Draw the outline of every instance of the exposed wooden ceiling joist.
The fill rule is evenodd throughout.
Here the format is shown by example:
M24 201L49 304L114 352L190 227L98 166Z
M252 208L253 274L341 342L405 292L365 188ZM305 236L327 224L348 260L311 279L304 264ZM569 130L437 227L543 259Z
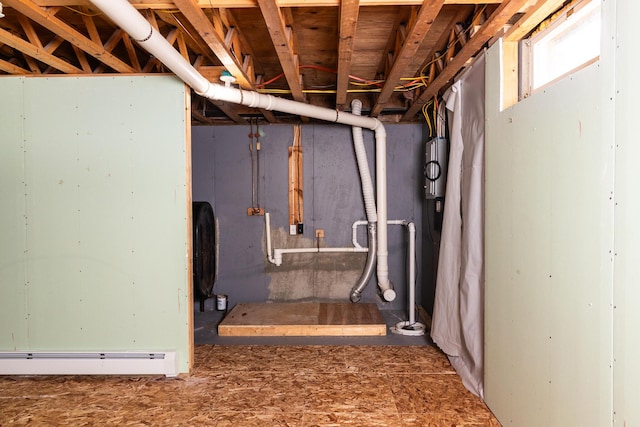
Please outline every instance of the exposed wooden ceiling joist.
M257 0L261 10L278 57L280 61L285 77L294 100L301 101L305 101L305 96L302 89L301 77L298 68L298 61L292 46L292 42L290 33L291 29L286 27L285 22L278 6L275 0Z
M350 99L357 96L364 102L363 109L383 121L419 121L419 109L433 96L441 93L464 66L490 40L503 33L511 40L527 34L564 0L189 0L128 0L183 57L213 82L218 82L223 68L233 73L240 88L287 97L331 109L345 109ZM168 69L140 46L87 0L3 0L5 17L0 20L0 75L29 74L166 73ZM310 119L237 105L212 103L194 95L194 123L243 123L261 113L270 123ZM397 88L401 83L406 86L400 95Z
M237 8L258 7L258 0L195 0L199 8ZM276 4L280 7L339 7L341 0L278 0ZM360 6L420 6L424 0L401 0L397 1L389 0L361 0ZM146 0L130 0L131 4L138 8L161 9L170 9L174 7L173 1ZM88 0L34 0L34 2L40 6L85 6L90 4ZM480 3L493 4L499 4L502 0L483 0L480 2L477 0L445 0L445 4L476 4Z
M1 28L0 29L0 42L8 45L19 51L64 73L71 74L82 74L84 71L56 56L47 52L43 48L38 47L23 39Z
M196 0L175 0L175 5L197 30L202 38L228 71L235 77L237 82L242 88L249 89L253 89L253 85L254 77L246 75L239 60L231 53L225 44L224 39L220 37L213 25L204 12L198 5Z
M336 108L343 110L347 100L347 92L349 85L349 77L354 45L354 39L356 32L360 0L342 0L340 7L340 18L338 53L337 85L336 92Z
M517 41L523 38L548 16L550 15L562 6L566 0L555 0L543 1L541 0L533 7L529 9L523 17L506 32L504 37L506 41Z
M409 69L410 64L414 62L415 55L444 4L444 0L424 0L423 4L420 9L414 23L403 42L401 49L394 56L395 58L391 70L385 78L385 83L370 114L374 117L378 116L399 82L401 77L409 75L413 76L418 69Z
M136 71L135 69L110 53L101 45L89 39L59 19L50 12L38 6L30 0L4 0L4 4L15 9L25 16L36 22L102 62L116 71L123 73L132 73Z
M472 58L494 35L500 29L529 1L527 0L505 0L494 12L451 61L446 66L443 70L427 87L418 98L412 104L403 116L401 120L409 120L417 114L427 100L437 95L442 88L464 67L468 60Z

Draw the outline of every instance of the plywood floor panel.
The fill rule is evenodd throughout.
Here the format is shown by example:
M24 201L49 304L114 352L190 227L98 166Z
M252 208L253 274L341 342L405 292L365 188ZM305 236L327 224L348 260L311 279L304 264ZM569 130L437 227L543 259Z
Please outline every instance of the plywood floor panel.
M376 305L372 303L355 304L349 303L243 303L235 306L218 327L218 336L382 336L386 335L386 324Z
M433 346L214 346L195 346L195 367L192 375L170 378L154 376L132 377L66 376L0 376L0 425L57 426L214 426L246 427L261 426L322 427L358 426L411 427L415 426L444 427L458 426L499 427L499 423L481 401L466 390L448 362L447 357Z

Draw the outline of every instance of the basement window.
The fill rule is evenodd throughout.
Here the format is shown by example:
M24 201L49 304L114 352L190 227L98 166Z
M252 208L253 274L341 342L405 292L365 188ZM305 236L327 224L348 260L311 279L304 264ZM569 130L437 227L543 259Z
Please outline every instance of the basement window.
M547 27L540 29L529 38L521 42L521 72L520 99L525 98L540 89L599 60L600 52L601 18L601 2L597 0L583 0L560 11L557 17L552 17L549 24L543 22L540 27Z

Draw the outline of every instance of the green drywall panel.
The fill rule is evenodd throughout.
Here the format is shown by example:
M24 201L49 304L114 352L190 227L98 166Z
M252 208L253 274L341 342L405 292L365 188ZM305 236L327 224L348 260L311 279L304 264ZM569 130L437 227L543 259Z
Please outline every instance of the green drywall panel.
M24 176L24 146L22 142L23 102L23 80L15 78L0 78L0 141L0 293L2 297L0 301L0 340L5 348L12 350L27 345L27 309L26 288L28 284L26 280L26 266L23 262L26 250L25 205L24 195L25 191Z
M610 366L612 331L611 285L613 270L613 177L614 157L612 140L611 61L607 58L557 83L504 111L499 111L500 81L500 44L495 44L487 54L486 198L485 323L485 399L504 426L557 426L574 425L599 427L611 424L612 371Z
M638 144L638 124L640 89L637 72L640 67L637 45L637 18L640 14L640 3L635 0L617 1L616 17L617 27L615 48L616 62L616 117L615 121L616 165L615 200L615 241L614 322L614 426L640 426L640 319L640 216L640 192L638 188L640 184L640 144Z
M184 85L173 77L144 77L102 76L89 78L29 78L22 80L24 120L20 130L22 137L9 145L24 144L25 215L27 219L26 244L28 255L24 261L28 284L26 288L28 336L22 349L72 351L86 350L177 351L181 372L187 372L189 331L187 248L187 176L185 104ZM0 343L1 349L10 349L4 339Z

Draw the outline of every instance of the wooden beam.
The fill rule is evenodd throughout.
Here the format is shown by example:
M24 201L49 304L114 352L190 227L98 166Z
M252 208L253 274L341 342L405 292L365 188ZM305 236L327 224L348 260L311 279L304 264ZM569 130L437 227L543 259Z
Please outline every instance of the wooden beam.
M116 71L120 72L133 73L135 69L105 50L103 46L98 44L84 36L72 27L53 15L50 11L44 9L38 6L30 0L2 0L5 5L13 8L20 13L26 16L89 54Z
M505 0L493 13L482 26L444 69L426 88L420 96L414 102L401 119L403 121L410 121L418 112L426 101L433 97L438 95L442 87L446 85L485 44L501 28L512 18L528 0Z
M185 36L185 42L190 49L198 54L201 54L215 63L216 58L207 44L202 39L202 38L195 34L197 31L191 27L189 23L183 23L173 12L157 11L154 13L164 22L170 25L181 29ZM190 28L186 28L188 24Z
M92 71L91 67L86 57L85 52L76 46L72 45L72 47L81 66L84 72L91 73Z
M10 74L28 74L31 73L27 70L11 63L7 61L0 59L0 70Z
M134 46L129 34L125 34L122 39L128 54L131 63L136 72L141 72L141 66Z
M301 133L302 127L298 124L293 127L293 144L288 147L288 177L289 225L294 226L304 223L303 182L303 151L301 141L302 137Z
M565 0L539 0L537 4L528 10L523 17L506 32L504 38L506 42L518 41L522 39L546 18L560 8L564 4Z
M298 101L304 102L305 96L302 90L301 77L298 68L298 60L292 48L290 40L287 34L287 29L276 0L257 0L268 29L271 38L293 98Z
M258 7L258 0L196 0L197 6L201 8L249 8ZM338 7L341 0L278 0L279 7ZM134 7L141 9L170 9L175 8L175 2L167 0L129 0ZM424 0L361 0L360 6L418 6L422 4ZM85 6L89 5L89 0L34 0L34 2L40 6ZM445 4L499 4L503 0L445 0Z
M31 73L37 74L41 74L42 73L36 60L30 56L22 52L22 54L28 66L31 71Z
M84 74L82 70L55 56L19 37L1 28L0 29L0 42L6 44L19 51L62 72L70 74Z
M244 72L241 64L227 48L224 43L224 39L219 36L216 30L196 1L197 0L175 0L175 5L193 26L212 51L230 73L235 77L238 84L245 89L253 89L253 76L247 76Z
M32 25L32 21L27 18L24 15L20 14L17 17L20 24L29 42L38 48L43 50L43 46L40 39Z
M347 100L347 92L349 85L349 78L355 37L359 12L359 0L342 0L340 8L340 21L338 53L337 89L336 96L336 108L343 110Z
M210 102L222 111L225 115L238 124L247 124L246 120L237 113L234 108L236 104L231 104L226 102L220 101L216 101L208 100L206 101Z
M415 56L422 43L444 3L444 0L425 0L419 11L415 21L405 39L400 51L396 55L391 70L385 77L385 83L370 114L373 117L378 116L393 93L394 89L399 82L402 76L412 76L416 73L418 66L409 70L409 66L414 63Z

